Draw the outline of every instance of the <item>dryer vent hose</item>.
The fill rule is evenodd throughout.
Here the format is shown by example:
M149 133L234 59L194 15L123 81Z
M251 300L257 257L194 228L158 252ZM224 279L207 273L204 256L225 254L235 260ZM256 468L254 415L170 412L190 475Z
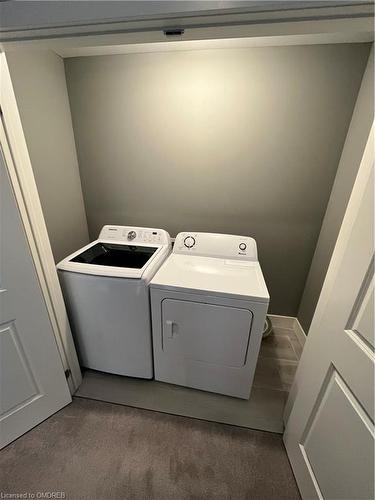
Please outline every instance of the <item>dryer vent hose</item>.
M263 339L267 337L271 334L273 330L271 321L269 317L266 317L265 323L264 324L263 333L262 335Z

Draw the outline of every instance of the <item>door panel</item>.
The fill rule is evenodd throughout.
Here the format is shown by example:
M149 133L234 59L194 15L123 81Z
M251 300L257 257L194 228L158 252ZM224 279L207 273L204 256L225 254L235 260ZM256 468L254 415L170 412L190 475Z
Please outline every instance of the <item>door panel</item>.
M0 351L2 354L2 371L7 374L8 383L1 386L1 415L5 415L12 411L18 406L24 404L32 398L38 397L40 393L30 366L28 363L13 321L3 327L0 331Z
M225 306L169 299L165 299L162 304L163 328L163 351L167 354L197 361L235 367L245 366L252 319L252 313L248 310Z
M0 308L0 447L4 446L70 402L71 398L52 328L27 241L2 153L0 150Z
M303 498L309 499L346 500L369 500L374 498L374 377L375 372L373 295L374 289L374 179L373 135L371 132L333 254L286 408L286 426L284 440L290 461Z
M352 324L351 329L369 344L373 349L375 345L374 338L375 333L374 326L374 287L373 264L372 262L369 274L368 285L366 283L366 288L364 293L362 299L356 309Z
M332 366L329 371L328 382L324 384L324 388L308 423L301 441L301 447L323 498L332 499L342 499L349 498L359 500L364 500L372 498L372 486L368 479L372 475L374 468L374 437L371 420L347 385Z

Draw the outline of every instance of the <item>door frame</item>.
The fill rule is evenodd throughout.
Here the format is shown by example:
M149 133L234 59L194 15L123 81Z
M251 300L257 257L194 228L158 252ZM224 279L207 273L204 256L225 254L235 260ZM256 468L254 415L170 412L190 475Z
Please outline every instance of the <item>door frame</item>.
M327 43L341 43L373 40L373 24L374 8L372 2L366 0L360 3L351 3L344 5L336 1L328 2L324 5L312 5L308 2L303 2L297 6L284 6L277 2L271 2L267 5L209 10L198 9L197 11L143 15L134 14L129 17L119 17L115 19L95 19L84 22L80 21L67 24L52 20L53 16L51 11L51 21L42 26L19 27L12 29L4 29L0 34L0 48L5 51L21 48L51 49L59 53L59 48L66 48L70 49L88 47L111 46L139 43L161 42L177 40L191 40L239 38L248 37L254 39L255 45L264 44L268 40L277 45L288 44L288 38L294 44ZM183 28L185 32L181 36L166 38L164 29Z
M0 103L5 129L1 127L0 139L6 156L7 166L34 261L64 369L69 371L68 383L72 394L79 387L82 377L58 278L29 154L5 53L0 53ZM274 12L245 14L215 16L195 17L184 36L184 40L208 40L238 37L246 41L244 46L276 46L313 44L368 42L374 41L373 18L367 3L361 15L359 5L343 11L343 6L331 7L329 19L323 17L328 13L322 9L298 9L298 19L288 20L294 10L277 17ZM171 19L157 19L157 29L153 20L126 22L119 34L119 23L113 23L111 28L100 22L90 24L89 35L86 26L58 27L32 30L24 37L9 33L0 45L1 49L6 51L34 49L39 50L51 50L64 57L75 55L92 55L96 53L112 53L132 44L146 44L165 40L162 27L171 26ZM183 25L188 19L179 19Z
M44 299L67 380L70 391L73 394L79 386L82 380L81 372L58 279L53 256L46 227L32 167L12 85L9 72L4 54L0 54L0 107L1 111L0 130L0 141L5 159L5 163L18 207Z

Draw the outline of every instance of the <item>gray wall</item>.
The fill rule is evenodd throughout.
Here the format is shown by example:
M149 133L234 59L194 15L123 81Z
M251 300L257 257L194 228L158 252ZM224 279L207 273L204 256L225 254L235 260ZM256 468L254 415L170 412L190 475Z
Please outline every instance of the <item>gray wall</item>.
M104 223L164 227L173 235L182 230L196 230L240 234L254 236L258 242L260 259L271 296L271 312L279 314L296 315L369 51L369 44L328 46L278 47L90 57L64 60L86 209L91 237L95 237Z
M374 118L374 53L372 49L356 103L334 183L319 237L299 309L298 318L305 331L308 332L336 241L363 154Z
M52 51L22 52L7 53L7 59L22 124L35 178L52 249L56 262L88 242L88 230L83 200L66 84L63 60Z

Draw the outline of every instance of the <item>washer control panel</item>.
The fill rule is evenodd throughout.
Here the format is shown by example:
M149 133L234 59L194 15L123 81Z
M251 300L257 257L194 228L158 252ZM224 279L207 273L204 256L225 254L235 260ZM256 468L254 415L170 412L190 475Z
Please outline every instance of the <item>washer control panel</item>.
M159 229L134 227L123 226L107 225L102 228L98 239L118 241L116 242L126 243L134 245L138 244L163 245L170 245L170 236L166 231Z
M127 239L131 241L131 240L135 239L137 235L136 231L132 230L130 231L128 231L127 235Z
M210 233L186 232L182 232L176 236L173 253L191 255L215 257L226 259L237 259L242 260L257 261L257 246L255 240L250 237Z

